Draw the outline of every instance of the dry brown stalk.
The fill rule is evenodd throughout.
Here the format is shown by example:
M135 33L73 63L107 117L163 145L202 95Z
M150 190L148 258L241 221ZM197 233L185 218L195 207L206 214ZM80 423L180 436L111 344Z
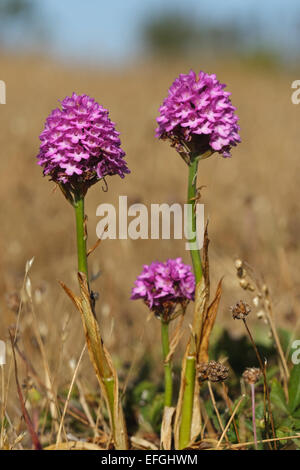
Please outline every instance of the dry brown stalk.
M224 433L224 426L220 415L218 410L214 394L210 381L208 381L208 386L211 399L216 415L222 432L222 436L224 434L226 442L229 443L229 441L226 433L227 431ZM222 438L223 440L223 437Z
M228 430L231 423L234 419L234 417L238 410L241 404L245 397L244 394L239 400L231 415L230 419L229 419L227 424L220 438L216 447L217 448L219 448L221 444L224 437L226 438L226 433Z
M215 297L207 309L203 323L200 344L198 354L198 358L197 362L207 362L209 358L208 352L209 348L209 342L210 338L215 322L218 310L222 292L222 278L218 284L216 292Z
M73 376L70 385L63 411L61 418L57 435L56 444L57 447L60 444L61 440L61 433L63 426L64 420L68 406L73 388L81 361L86 348L86 344L85 344L82 350L76 366L74 370Z
M224 382L222 382L222 388L224 400L231 414L233 413L232 408L232 402L228 395L228 389ZM236 422L234 418L233 419L233 423L237 440L239 443L240 441L240 439L238 430Z
M17 389L18 394L23 416L26 423L27 428L32 440L33 445L35 450L42 450L42 447L38 437L35 431L30 417L25 405L21 387L19 381L18 377L18 373L16 357L14 347L14 340L11 331L9 331L12 350L14 363L15 373L15 377Z

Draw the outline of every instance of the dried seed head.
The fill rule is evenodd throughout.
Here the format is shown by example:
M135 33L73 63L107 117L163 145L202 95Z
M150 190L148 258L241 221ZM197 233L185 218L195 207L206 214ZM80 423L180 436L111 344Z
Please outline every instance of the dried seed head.
M209 365L208 378L211 382L215 382L224 381L228 378L229 370L227 367L220 363L215 361L210 361Z
M262 374L260 369L258 368L248 368L244 371L243 376L244 381L249 384L253 384L257 383L260 378Z
M235 267L237 271L237 277L241 279L246 277L246 272L243 266L243 264L242 260L238 259L235 262Z
M243 264L242 260L241 259L237 259L235 262L235 266L237 270L238 269L242 268Z
M258 319L262 319L265 315L264 310L262 310L262 309L258 311L257 314L256 313Z
M251 311L251 307L246 303L244 301L240 300L237 304L231 307L230 308L230 309L232 313L233 319L240 319L244 320L248 315Z
M242 260L238 259L237 261L236 259L235 265L237 277L242 280L246 278L247 273L245 269L244 268Z
M262 287L262 289L265 295L268 295L269 294L269 290L267 285L265 283Z
M258 296L255 296L253 299L253 305L256 307L258 307L260 302L260 300Z
M247 290L249 286L249 282L245 279L243 277L240 281L240 285L243 289Z
M199 363L197 367L197 369L198 377L199 381L204 382L202 381L208 380L208 371L209 363Z
M198 378L201 382L207 380L211 381L212 382L217 382L224 381L228 378L229 370L228 368L219 362L215 361L212 360L207 363L201 363L197 366Z

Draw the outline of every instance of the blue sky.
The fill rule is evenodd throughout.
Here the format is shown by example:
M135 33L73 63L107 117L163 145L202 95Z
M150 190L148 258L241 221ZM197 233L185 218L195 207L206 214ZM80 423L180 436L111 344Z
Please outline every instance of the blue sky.
M125 61L141 52L140 33L141 25L145 19L152 15L158 15L168 9L213 23L223 23L234 21L247 25L251 19L260 25L263 32L263 40L269 47L280 48L286 52L296 50L300 36L300 0L122 0L45 0L41 1L35 0L38 8L38 14L40 33L40 39L37 43L47 45L48 50L61 57L73 59L101 60L114 62ZM30 43L30 36L16 24L9 31L10 40L19 47Z

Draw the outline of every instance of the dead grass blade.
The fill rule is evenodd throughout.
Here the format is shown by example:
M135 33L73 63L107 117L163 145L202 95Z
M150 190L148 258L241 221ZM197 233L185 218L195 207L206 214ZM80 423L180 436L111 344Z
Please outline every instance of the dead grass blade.
M202 333L203 325L204 320L205 322L205 316L206 308L208 301L208 289L205 283L204 277L202 277L201 281L197 284L195 294L194 316L193 319L193 334L195 338L196 344L196 352L199 351Z
M143 450L152 450L156 451L159 450L157 446L151 442L143 438L138 437L136 436L132 436L130 439L131 442L136 449Z
M99 237L97 241L94 245L94 246L87 251L87 257L95 251L101 243L102 241L102 237L104 233L108 230L108 224L105 225L107 226L105 226L102 234L100 238Z
M79 310L81 314L86 337L87 346L90 353L90 357L99 380L103 383L103 379L107 379L112 377L112 371L108 365L102 342L99 325L96 319L91 305L89 288L88 287L86 276L82 273L78 273L78 277L81 293L80 304L80 308ZM74 295L75 300L76 302L76 297Z
M229 442L228 438L227 436L225 431L224 433L224 426L220 415L218 410L214 394L210 381L208 381L208 387L210 395L214 410L216 414L218 421L220 427L222 432L222 436L224 434L225 439L228 444Z
M231 416L220 438L216 447L217 448L219 448L224 438L225 437L231 423L234 419L234 417L238 410L241 404L245 397L245 395L243 395L239 400L236 406L233 411Z
M179 342L183 334L182 328L183 320L184 322L184 317L185 316L181 315L175 330L172 337L170 341L170 349L168 354L165 360L165 363L169 362L172 359Z
M47 446L44 450L50 451L51 450L99 450L105 450L105 448L99 446L93 443L80 441L70 441L66 442L62 442L57 445L58 444L53 444L49 446Z
M61 440L61 433L63 426L63 424L66 413L70 399L74 384L81 361L86 348L86 344L85 344L82 350L76 366L73 375L69 389L61 418L57 435L56 443L57 447L60 444Z
M201 339L198 356L198 362L208 362L209 354L208 355L210 337L216 318L218 310L222 292L222 278L218 284L214 300L212 302L209 306L207 310L203 324Z
M45 385L47 389L47 395L49 399L50 403L50 412L54 423L55 429L58 429L59 412L59 408L57 403L57 399L50 373L50 369L44 344L40 333L37 316L36 314L32 296L31 283L29 275L28 274L25 284L25 291L30 305L33 321L33 325L36 338L42 358L45 377Z
M300 439L300 434L296 434L298 435L291 436L287 436L279 438L273 438L261 440L258 441L258 443L267 443L281 441L285 440ZM243 447L246 446L255 445L255 443L254 441L250 441L248 442L236 444L232 444L231 447L232 448L238 449Z
M13 336L14 343L16 342L19 329L20 320L22 311L23 303L24 296L23 293L25 289L25 286L29 271L34 261L34 257L29 260L27 260L25 267L25 272L23 281L21 291L20 301L18 309L15 330ZM4 406L4 410L6 410L8 399L10 384L12 372L13 364L13 358L11 358L9 363L7 379L6 384L5 397ZM2 423L1 430L2 432L3 424L4 420Z
M224 382L222 382L221 388L221 392L223 396L223 398L231 414L233 413L232 408L232 402L228 395L228 389ZM240 442L240 438L238 428L234 418L233 419L233 423L235 431L236 436L238 443Z
M61 286L72 301L77 309L80 311L81 311L81 303L80 298L73 293L62 281L58 281Z
M78 377L77 376L75 381L79 394L79 401L90 426L94 433L94 437L95 439L100 436L95 422L91 413L87 402L85 396L82 384Z
M22 412L27 428L32 440L33 445L35 450L42 450L42 447L37 435L35 431L30 417L25 405L23 396L18 377L18 373L16 357L14 347L14 340L11 331L9 331L10 338L12 349L14 365L15 373L15 377L17 389L18 394Z
M161 431L161 435L160 446L162 450L171 450L172 438L172 424L173 416L175 412L175 407L165 407L164 409L162 422Z

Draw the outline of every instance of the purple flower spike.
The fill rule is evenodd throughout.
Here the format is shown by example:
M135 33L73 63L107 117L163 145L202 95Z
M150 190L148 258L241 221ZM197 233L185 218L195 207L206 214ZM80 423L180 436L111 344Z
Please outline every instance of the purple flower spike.
M238 132L240 128L237 123L238 117L234 114L235 110L229 97L231 93L224 91L225 85L220 83L214 74L210 75L200 71L198 75L192 70L187 74L180 74L170 87L168 95L159 109L160 115L157 119L158 125L156 132L156 137L171 140L172 144L180 154L192 153L198 156L208 153L208 156L217 151L224 157L231 157L230 149L241 141ZM190 159L183 157L188 163Z
M149 265L144 265L143 270L135 282L135 286L132 290L131 300L142 299L150 309L154 311L157 315L171 315L179 304L184 310L189 300L194 300L195 286L195 278L189 265L182 264L182 258L168 259L165 263L159 262L154 262Z
M38 164L43 167L43 173L50 176L53 181L64 186L69 191L87 190L89 186L108 175L118 175L123 178L125 174L130 172L124 159L125 153L120 146L119 134L115 129L115 124L109 119L107 111L92 98L84 94L80 95L73 93L71 97L66 97L61 103L61 109L57 108L52 111L46 120L45 127L40 136L41 143L38 157Z

